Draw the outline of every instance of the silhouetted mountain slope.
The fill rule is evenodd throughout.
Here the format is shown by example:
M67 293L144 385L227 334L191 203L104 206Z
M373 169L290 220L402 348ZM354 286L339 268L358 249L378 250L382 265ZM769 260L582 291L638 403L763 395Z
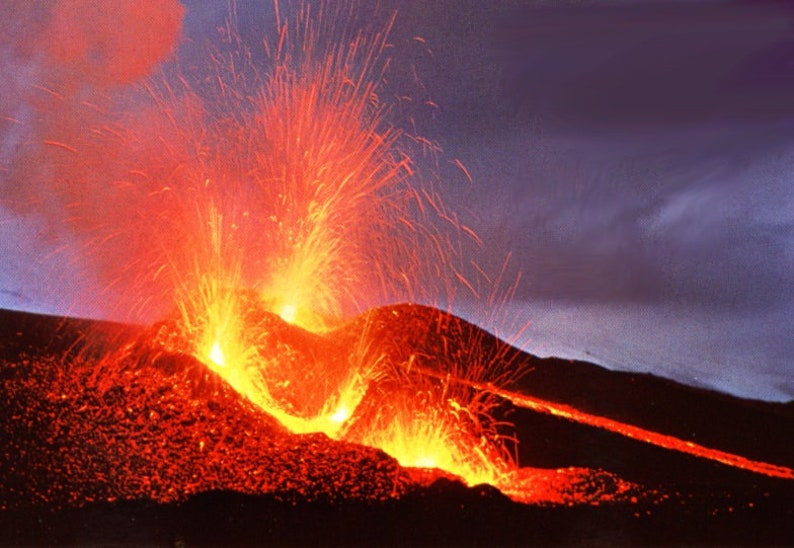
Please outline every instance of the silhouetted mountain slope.
M513 422L527 494L536 491L533 505L514 503L490 486L468 488L441 472L406 469L380 450L328 439L325 435L292 435L189 355L149 347L152 336L170 324L143 327L0 310L0 394L5 407L0 427L0 543L96 542L281 543L551 543L608 542L789 543L794 540L794 481L769 477L656 446L595 427L520 407L497 396L496 418ZM258 328L268 329L270 343L283 346L297 365L306 368L305 360L331 363L365 337L367 355L387 360L399 375L436 375L447 382L499 380L504 389L682 438L701 445L784 466L794 465L790 441L794 426L792 405L744 400L646 375L612 372L588 363L536 358L510 346L465 321L435 309L411 304L376 308L323 335L310 334L267 313L254 317ZM389 384L374 384L373 397ZM622 496L601 496L622 489Z

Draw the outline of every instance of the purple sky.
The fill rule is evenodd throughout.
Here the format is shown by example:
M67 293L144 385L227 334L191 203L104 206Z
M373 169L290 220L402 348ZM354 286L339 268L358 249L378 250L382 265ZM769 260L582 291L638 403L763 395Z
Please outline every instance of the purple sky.
M529 350L595 359L611 367L646 371L747 396L781 400L794 398L794 184L794 10L786 2L514 2L383 0L383 10L398 9L392 39L394 46L387 90L434 102L438 108L405 107L401 120L443 147L440 190L449 204L484 240L466 251L489 272L496 272L511 253L509 280L520 270L522 277L510 306L495 312L476 302L456 302L453 309L509 338L516 327L532 321L522 342ZM24 221L0 209L0 247L5 263L0 276L0 305L63 311L69 299L30 272L29 258L47 253L23 237L43 230L34 216ZM227 16L224 2L189 0L179 54L186 67L204 55L201 43L211 38ZM255 46L272 12L272 3L237 0L242 38ZM70 286L91 285L91 272L61 271ZM13 128L2 126L4 161L14 140ZM473 184L466 182L451 161L459 158L472 175ZM24 65L12 73L21 80ZM14 102L0 103L7 113Z
M462 159L476 182L470 190L450 190L450 202L473 210L468 220L485 240L480 261L496 268L504 258L497 250L511 250L512 264L524 274L512 306L514 316L534 322L528 331L530 350L600 357L603 363L620 368L636 368L754 396L788 400L794 395L794 90L794 9L782 2L523 2L505 3L449 2L427 14L423 2L401 3L402 23L428 40L434 59L420 61L427 89L440 108L432 123L448 156Z

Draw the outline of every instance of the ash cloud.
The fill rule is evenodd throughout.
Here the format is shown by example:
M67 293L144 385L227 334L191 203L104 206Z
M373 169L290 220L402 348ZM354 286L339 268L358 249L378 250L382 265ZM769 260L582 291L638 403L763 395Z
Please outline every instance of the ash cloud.
M92 279L95 270L112 269L118 257L88 257L78 235L86 219L78 219L71 208L77 203L95 202L94 208L108 216L120 213L104 200L104 189L115 181L128 153L120 144L109 141L88 146L94 131L118 121L121 112L144 119L147 111L130 87L153 73L173 52L181 36L184 7L176 0L92 2L85 0L63 0L55 2L18 2L4 0L0 6L4 21L0 33L0 77L6 86L0 98L0 219L8 232L19 233L15 227L22 221L27 227L27 236L14 241L15 252L7 252L2 273L4 285L21 286L18 294L30 294L38 308L46 308L39 296L54 293L45 280L58 278L59 271L68 279ZM63 300L70 298L76 303L87 284L64 282L60 298L54 299L49 312L62 311ZM102 307L75 304L67 308L78 314L95 315ZM14 272L35 270L36 276L15 280ZM108 276L100 274L101 284L108 284Z

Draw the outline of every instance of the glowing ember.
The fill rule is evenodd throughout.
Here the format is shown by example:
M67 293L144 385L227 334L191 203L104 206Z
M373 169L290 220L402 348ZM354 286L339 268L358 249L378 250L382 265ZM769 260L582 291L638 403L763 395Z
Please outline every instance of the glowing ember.
M216 341L212 346L208 355L209 360L216 365L221 367L225 367L226 363L224 355L220 344Z

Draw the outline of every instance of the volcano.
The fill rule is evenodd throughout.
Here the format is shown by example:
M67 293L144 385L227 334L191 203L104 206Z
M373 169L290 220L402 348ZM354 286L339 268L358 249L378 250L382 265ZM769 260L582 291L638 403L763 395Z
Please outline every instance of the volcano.
M446 312L416 304L375 308L326 333L310 333L262 310L246 320L267 334L259 348L283 367L298 368L305 385L285 380L277 367L268 370L272 395L296 416L314 412L329 391L335 364L348 362L366 332L366 354L406 366L373 379L339 437L318 433L295 434L192 354L180 351L172 321L148 327L8 311L0 311L0 373L4 411L0 427L0 541L15 544L111 542L209 544L262 543L507 543L670 542L784 544L794 541L794 445L794 405L745 400L642 374L614 372L589 363L537 358ZM515 469L500 485L476 484L427 462L410 466L366 442L392 406L416 400L435 385L486 394L493 434L510 440ZM500 386L480 381L466 369L479 366L524 373L505 377Z

